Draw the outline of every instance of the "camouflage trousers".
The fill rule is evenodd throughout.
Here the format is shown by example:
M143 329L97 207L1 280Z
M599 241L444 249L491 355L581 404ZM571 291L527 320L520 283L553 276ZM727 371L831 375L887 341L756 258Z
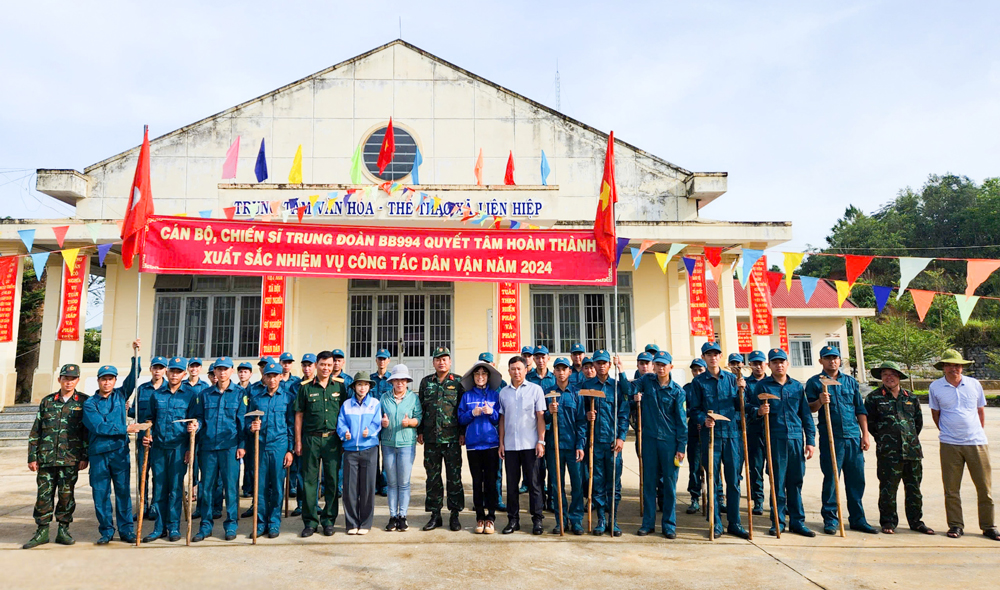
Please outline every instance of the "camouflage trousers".
M40 466L37 472L36 480L37 486L37 497L33 513L34 520L38 526L49 526L54 514L58 524L67 525L72 522L75 508L74 488L78 479L78 470L76 466Z
M879 495L878 504L880 515L880 526L894 529L898 526L897 499L898 486L902 480L904 491L904 502L906 518L910 529L922 525L922 496L920 490L920 485L922 477L922 462L918 460L901 460L896 457L877 455L877 475L879 482Z
M445 478L447 482L447 506L450 511L462 511L465 505L462 481L462 460L461 447L458 442L448 443L433 443L427 442L424 447L424 467L426 471L426 488L425 511L435 513L441 512L444 502L444 484L442 480L441 467L443 461L445 469Z

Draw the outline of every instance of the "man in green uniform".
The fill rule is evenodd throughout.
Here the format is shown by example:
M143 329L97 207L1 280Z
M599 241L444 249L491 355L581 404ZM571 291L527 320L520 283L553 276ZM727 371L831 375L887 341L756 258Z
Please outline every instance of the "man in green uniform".
M341 442L336 433L337 423L341 403L348 397L343 383L333 380L334 354L329 351L323 351L316 356L317 378L302 385L294 401L295 421L295 454L302 457L303 497L304 502L302 512L304 526L300 537L308 537L314 534L318 525L322 525L324 536L334 535L334 526L338 513L338 503L336 495L338 484L338 471L342 450ZM322 464L325 504L322 513L318 513L318 489L320 468Z
M459 514L464 508L464 491L462 485L462 461L461 448L464 443L463 431L458 420L458 406L464 391L460 376L450 372L451 364L450 349L438 346L433 353L434 374L424 377L419 384L418 395L421 403L423 418L419 427L418 444L425 445L424 456L424 466L427 474L425 509L432 516L422 530L429 531L442 526L441 512L443 505L444 486L440 467L444 462L447 485L448 507L451 512L450 528L453 532L461 530Z
M68 532L75 508L74 488L79 471L88 467L88 434L82 420L84 402L87 396L75 390L80 378L79 365L68 364L61 367L59 379L60 390L44 398L41 403L28 439L28 468L36 473L37 495L33 516L38 527L35 534L22 548L29 549L49 542L49 526L54 514L59 524L56 543L71 545L75 542Z
M920 490L922 475L922 451L919 438L923 423L919 400L911 393L901 387L900 380L908 378L895 362L885 361L878 367L871 369L872 376L881 381L883 385L866 396L865 405L868 415L869 430L876 442L877 474L879 481L879 498L880 524L883 534L894 534L899 521L896 505L897 490L901 480L904 486L905 510L909 528L927 534L935 534L922 520L922 496Z

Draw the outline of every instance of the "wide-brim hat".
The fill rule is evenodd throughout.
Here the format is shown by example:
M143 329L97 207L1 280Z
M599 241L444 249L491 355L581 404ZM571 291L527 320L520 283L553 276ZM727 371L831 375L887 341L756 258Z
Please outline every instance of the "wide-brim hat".
M352 389L356 383L363 382L367 382L370 386L374 386L376 383L371 377L369 371L359 371L355 373L351 385Z
M883 369L890 369L900 374L900 379L907 379L910 377L904 373L898 363L891 361L883 361L880 366L872 368L870 371L871 375L876 379L881 380L881 374Z
M412 382L413 380L409 372L408 367L404 364L396 364L391 370L388 379L389 381L398 380L405 380L408 382Z
M470 368L462 377L461 382L465 391L472 391L476 386L473 378L473 374L478 368L482 367L486 369L489 375L488 385L491 390L498 390L501 384L502 376L499 371L490 364L482 361L479 361Z
M952 349L948 349L944 351L940 360L933 365L937 370L942 370L944 364L949 364L968 365L973 363L975 361L964 359L959 351Z

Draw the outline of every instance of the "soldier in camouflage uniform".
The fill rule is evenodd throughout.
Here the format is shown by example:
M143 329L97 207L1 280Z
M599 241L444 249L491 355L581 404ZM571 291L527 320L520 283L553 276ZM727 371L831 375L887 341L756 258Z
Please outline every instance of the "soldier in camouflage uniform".
M68 532L75 508L74 488L79 471L88 467L88 434L82 419L84 402L88 396L75 390L80 378L79 365L68 364L61 367L59 379L61 390L43 398L31 430L28 443L28 469L37 473L36 480L38 490L33 515L38 528L31 540L22 547L28 549L49 542L49 526L54 514L59 524L56 543L71 545L75 542Z
M871 370L872 376L882 381L882 386L866 396L865 407L868 413L869 428L876 442L877 474L879 481L879 506L881 531L886 534L893 534L899 521L896 505L896 500L899 483L903 481L906 518L911 529L928 534L935 533L922 522L922 496L920 490L922 474L922 453L919 437L923 422L919 401L912 393L905 390L900 386L900 380L908 378L896 363L887 360L880 366Z
M419 384L418 394L422 408L423 418L419 428L418 443L424 445L424 466L427 474L425 510L431 513L431 518L422 530L429 531L442 526L441 512L443 505L444 486L441 475L441 464L444 463L447 485L448 507L451 512L450 528L453 532L461 530L459 514L464 508L464 490L462 484L462 461L461 448L464 443L464 431L458 422L458 407L464 391L460 376L450 372L451 364L450 352L448 348L439 347L434 350L433 359L435 374L424 377Z

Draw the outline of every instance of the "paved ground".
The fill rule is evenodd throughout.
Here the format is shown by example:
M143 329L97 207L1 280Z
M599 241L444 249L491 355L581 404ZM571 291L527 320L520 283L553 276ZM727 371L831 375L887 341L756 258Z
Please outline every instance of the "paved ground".
M363 538L345 536L340 518L336 536L299 539L300 519L289 519L279 539L264 539L254 548L244 536L250 529L245 524L237 541L208 540L191 548L161 540L137 549L117 542L102 548L91 544L98 538L87 475L82 475L77 491L78 507L73 530L78 542L73 548L50 544L28 552L19 549L35 530L31 515L35 492L33 475L26 470L24 449L0 449L0 587L133 588L143 580L158 586L183 582L217 588L260 578L277 587L316 588L341 587L364 588L467 588L478 579L515 588L564 587L596 587L787 588L820 587L829 588L972 587L996 583L999 544L981 536L976 525L974 489L968 480L963 490L967 535L959 540L947 539L936 433L928 413L925 421L932 426L922 436L925 452L924 473L925 521L940 533L932 538L911 532L904 526L895 536L849 533L845 539L820 535L813 540L787 534L779 540L768 536L764 519L758 519L753 543L729 537L709 543L705 519L679 513L679 538L668 542L659 535L642 538L633 535L639 524L637 463L631 442L626 446L625 501L620 514L626 534L621 538L532 536L523 532L508 536L473 535L474 514L463 512L463 532L423 532L423 468L415 467L410 533L386 533L378 529ZM805 493L808 526L821 530L819 494L821 479L817 458L808 462ZM867 461L868 487L864 502L870 523L878 523L874 451L868 451ZM1000 467L1000 409L988 408L987 421L994 467ZM376 526L384 526L388 514L384 499L377 499ZM554 523L547 513L547 529Z

